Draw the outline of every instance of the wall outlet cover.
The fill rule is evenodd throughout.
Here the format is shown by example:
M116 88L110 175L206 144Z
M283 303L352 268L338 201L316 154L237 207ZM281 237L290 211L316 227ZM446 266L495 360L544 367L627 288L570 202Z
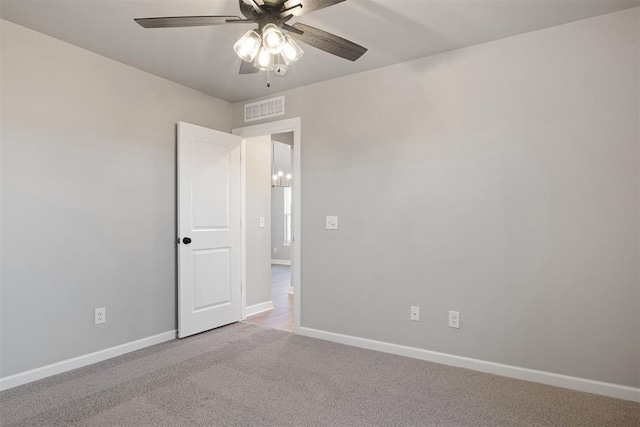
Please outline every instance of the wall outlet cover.
M95 324L101 324L106 322L106 309L107 308L104 307L100 308L96 308L95 311Z
M460 315L458 311L449 311L449 327L451 328L455 328L459 329L460 327Z

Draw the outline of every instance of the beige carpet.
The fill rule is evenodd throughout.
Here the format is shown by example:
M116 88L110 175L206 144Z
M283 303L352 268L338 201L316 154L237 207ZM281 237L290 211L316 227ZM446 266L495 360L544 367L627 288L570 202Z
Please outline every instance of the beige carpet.
M640 404L502 377L296 336L284 331L266 329L242 322L185 339L172 341L0 393L0 423L4 426L70 425L105 426L184 426L195 425L218 426L236 425L241 426L412 426L435 425L445 426L486 425L522 426L640 426Z

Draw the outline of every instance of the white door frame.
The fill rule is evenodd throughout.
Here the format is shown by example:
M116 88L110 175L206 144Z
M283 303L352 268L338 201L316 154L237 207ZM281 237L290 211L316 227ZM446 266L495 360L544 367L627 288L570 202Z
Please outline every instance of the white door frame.
M300 256L301 238L301 117L288 119L233 129L232 134L245 138L241 145L241 195L242 229L242 277L241 281L242 297L242 319L246 319L246 196L246 138L262 136L288 132L293 132L293 177L292 182L293 200L292 213L293 217L292 230L292 261L291 266L292 272L291 285L294 289L294 333L298 333L300 328L301 275L301 260Z

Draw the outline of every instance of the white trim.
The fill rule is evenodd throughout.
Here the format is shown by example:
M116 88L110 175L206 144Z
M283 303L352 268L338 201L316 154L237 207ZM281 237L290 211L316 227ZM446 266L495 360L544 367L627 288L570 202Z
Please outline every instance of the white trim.
M248 317L257 314L265 312L273 309L274 307L273 302L272 300L246 307L246 316Z
M575 377L486 361L395 344L302 327L296 332L301 335L353 346L373 350L464 368L529 381L612 397L622 399L640 402L640 388L626 386Z
M247 318L246 302L246 264L247 254L246 245L247 239L246 222L246 169L246 139L243 139L241 143L241 321Z
M5 377L0 379L0 391L4 390L25 384L51 376L82 367L115 357L157 344L176 339L177 330L167 331L167 332L134 341L106 349L59 362L24 372Z
M232 134L240 136L244 138L269 135L288 132L293 132L293 177L292 181L293 201L292 213L293 217L292 231L291 276L291 284L296 290L294 297L294 334L300 329L301 293L301 227L301 189L302 185L301 172L301 153L302 149L301 134L301 118L298 117L233 129ZM246 252L245 247L246 236L243 237L242 269L243 273L242 286L243 300L246 293ZM243 231L246 221L246 204L244 187L243 185L242 199ZM245 315L246 300L242 304L243 320ZM241 167L245 168L245 157L243 154Z
M289 260L271 259L271 264L282 265L290 266L291 265L291 261Z

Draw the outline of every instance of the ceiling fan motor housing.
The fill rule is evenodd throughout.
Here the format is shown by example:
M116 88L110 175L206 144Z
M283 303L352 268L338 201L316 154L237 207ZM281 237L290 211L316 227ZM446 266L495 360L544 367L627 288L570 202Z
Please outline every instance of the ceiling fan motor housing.
M240 8L242 13L247 19L257 23L260 30L267 24L272 23L280 27L286 22L292 18L294 14L287 14L283 12L289 9L284 6L284 2L276 3L265 2L258 6L258 10L252 6L240 0L242 4ZM303 7L300 3L298 6Z

